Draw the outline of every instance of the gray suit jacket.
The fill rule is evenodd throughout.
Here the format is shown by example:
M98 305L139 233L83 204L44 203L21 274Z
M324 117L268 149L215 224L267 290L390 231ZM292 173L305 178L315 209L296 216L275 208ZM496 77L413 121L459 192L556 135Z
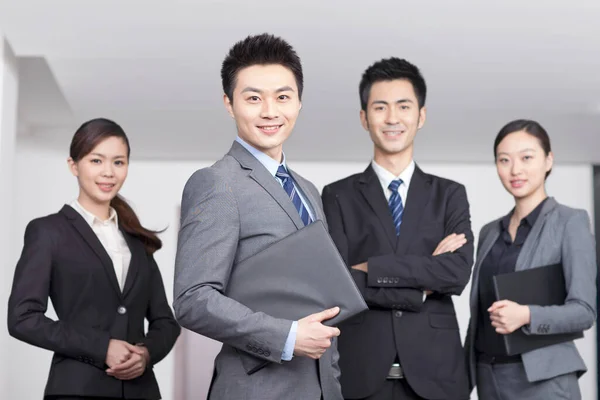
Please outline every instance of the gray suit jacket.
M564 333L581 331L591 328L596 318L596 274L597 270L595 242L590 230L590 221L587 212L558 204L553 198L549 198L543 206L539 217L528 236L517 259L516 271L559 263L563 264L567 293L567 297L563 306L530 306L531 316L531 324L520 329L530 335ZM573 342L566 342L521 354L528 380L532 382L552 378L566 373L577 372L579 376L586 371L586 367ZM470 301L471 315L465 347L467 354L471 385L475 386L475 360L474 341L479 309L478 288L479 271L482 263L500 234L500 220L496 220L483 227L480 233L476 261L473 274Z
M294 357L292 361L280 361L292 321L272 317L261 312L255 312L223 294L232 271L240 262L304 226L299 214L279 183L256 158L235 141L228 154L212 166L195 172L188 181L183 192L179 238L175 269L174 308L176 317L182 327L222 342L223 346L215 361L215 368L209 399L313 399L336 400L342 398L339 380L337 342L317 361L303 357ZM312 183L290 170L292 176L307 200L316 219L325 220L319 193ZM251 371L265 360L270 361L268 366L255 373Z

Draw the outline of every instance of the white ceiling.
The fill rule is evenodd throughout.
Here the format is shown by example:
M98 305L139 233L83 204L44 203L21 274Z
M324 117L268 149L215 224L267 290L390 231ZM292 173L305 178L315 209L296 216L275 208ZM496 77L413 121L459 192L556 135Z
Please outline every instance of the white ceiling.
M600 162L600 0L507 0L492 3L475 0L411 2L396 0L213 1L71 0L0 0L0 27L21 61L21 130L36 140L66 150L72 134L81 121L103 115L122 124L130 136L135 158L188 159L215 159L226 151L235 135L233 124L222 106L219 68L230 45L249 34L270 32L288 39L301 56L306 73L302 116L285 150L290 158L299 160L368 161L372 146L358 119L358 81L363 70L374 61L389 56L405 57L420 67L428 83L428 122L417 138L417 158L422 161L491 161L493 138L503 124L514 118L537 118L550 132L558 162Z

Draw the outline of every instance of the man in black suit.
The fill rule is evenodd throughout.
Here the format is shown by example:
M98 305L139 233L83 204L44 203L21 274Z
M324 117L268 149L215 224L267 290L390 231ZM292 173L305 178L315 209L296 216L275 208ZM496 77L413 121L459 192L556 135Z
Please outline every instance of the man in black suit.
M426 84L418 68L404 60L393 58L379 61L365 71L359 86L361 105L360 117L374 144L374 159L365 171L325 186L322 196L331 235L371 310L342 324L339 344L342 392L346 399L437 399L456 400L469 398L467 375L459 329L451 296L461 294L469 279L473 260L473 237L470 224L469 206L464 185L425 173L413 162L413 140L425 121Z

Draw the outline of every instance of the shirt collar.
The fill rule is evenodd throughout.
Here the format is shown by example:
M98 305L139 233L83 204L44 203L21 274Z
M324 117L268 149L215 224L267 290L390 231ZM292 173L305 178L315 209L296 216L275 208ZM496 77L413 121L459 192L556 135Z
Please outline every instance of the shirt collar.
M397 176L395 176L390 172L383 167L376 163L373 159L371 163L373 169L380 181L383 188L387 189L390 183L394 180L401 179L404 185L408 188L416 167L414 160L412 160L406 168Z
M541 213L543 206L548 198L547 196L539 205L524 218L521 221L520 225L526 223L529 227L533 227L538 218ZM503 230L508 230L510 222L510 218L511 218L514 212L514 207L509 214L502 218L501 222Z
M114 225L118 227L118 216L114 208L110 207L109 212L109 218L105 221L103 221L99 218L84 208L78 201L79 200L75 200L70 203L71 207L75 209L84 219L91 227L94 223L105 224L114 223Z
M275 160L261 151L255 148L251 145L246 142L241 138L238 135L235 140L240 144L254 156L269 172L274 178L280 165L282 165L287 169L285 154L286 153L282 153L283 157L282 163L279 163Z

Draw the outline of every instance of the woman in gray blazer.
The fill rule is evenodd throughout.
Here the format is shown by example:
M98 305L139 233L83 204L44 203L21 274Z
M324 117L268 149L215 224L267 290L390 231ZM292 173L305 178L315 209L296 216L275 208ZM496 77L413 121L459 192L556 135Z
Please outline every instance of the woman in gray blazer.
M484 226L480 233L470 299L471 315L465 347L467 352L471 386L477 385L479 400L537 399L544 400L581 398L577 379L586 371L586 367L572 341L552 345L514 356L507 356L501 337L520 329L528 335L548 335L583 331L592 327L596 317L596 257L594 240L590 230L590 223L587 212L562 205L546 194L545 181L553 166L553 156L548 135L539 123L528 120L515 120L503 127L497 136L493 147L498 174L506 190L514 197L515 207L507 215ZM559 263L563 265L567 295L564 305L544 306L520 304L507 300L495 301L492 284L492 276L500 274Z

